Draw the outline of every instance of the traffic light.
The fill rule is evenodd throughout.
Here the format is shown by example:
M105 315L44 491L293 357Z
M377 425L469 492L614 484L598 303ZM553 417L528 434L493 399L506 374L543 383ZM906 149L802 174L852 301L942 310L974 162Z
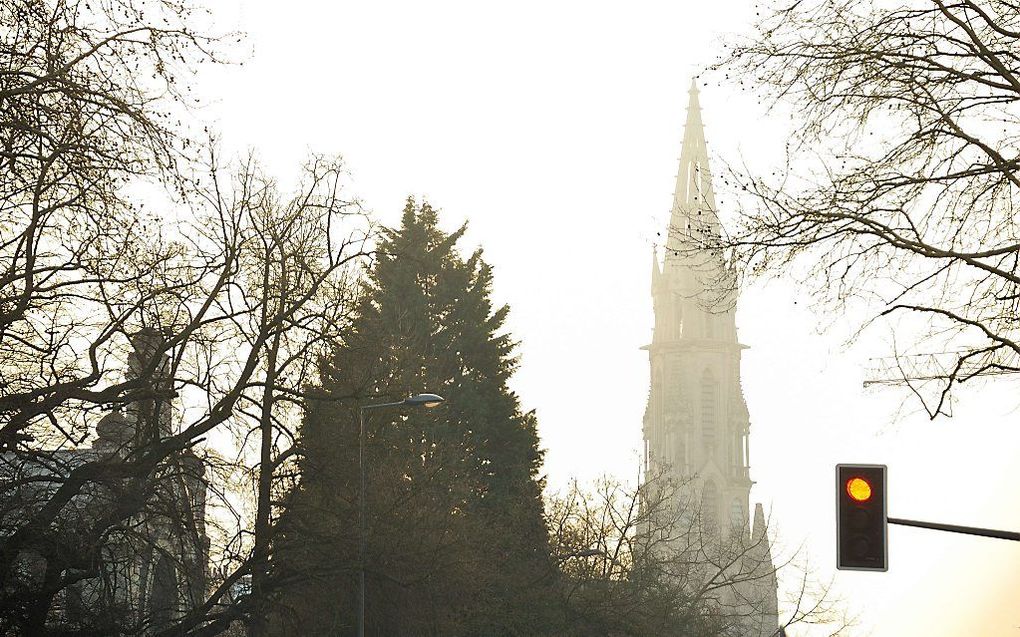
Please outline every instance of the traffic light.
M839 464L836 468L837 546L837 568L843 570L859 570L884 571L888 570L886 484L886 465L855 465Z

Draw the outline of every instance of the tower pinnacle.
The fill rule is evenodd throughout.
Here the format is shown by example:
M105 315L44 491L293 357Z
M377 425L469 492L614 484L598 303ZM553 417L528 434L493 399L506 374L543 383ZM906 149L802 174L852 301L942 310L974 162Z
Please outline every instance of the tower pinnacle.
M719 230L699 97L696 81L692 80L682 147L676 181L667 246L673 252L686 252L697 245L697 238L703 234L718 235Z
M661 272L655 247L653 246L651 251L652 263L652 275L651 279L652 283L652 292L654 293Z

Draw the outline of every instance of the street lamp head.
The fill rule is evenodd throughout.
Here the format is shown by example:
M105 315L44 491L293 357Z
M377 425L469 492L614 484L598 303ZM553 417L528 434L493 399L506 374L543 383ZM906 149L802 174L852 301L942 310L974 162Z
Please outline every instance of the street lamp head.
M403 401L404 405L417 407L422 406L428 408L437 406L445 401L444 398L436 394L426 393L412 395Z

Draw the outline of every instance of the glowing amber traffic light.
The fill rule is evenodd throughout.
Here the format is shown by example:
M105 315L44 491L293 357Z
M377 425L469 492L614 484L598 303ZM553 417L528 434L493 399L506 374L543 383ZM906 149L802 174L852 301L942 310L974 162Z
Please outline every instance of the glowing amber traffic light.
M854 477L846 482L846 492L852 499L858 502L865 502L872 498L872 488L870 483L862 477Z
M836 523L837 539L836 546L837 568L843 570L886 571L888 567L886 467L882 465L852 464L838 464L836 468L835 494L836 498Z

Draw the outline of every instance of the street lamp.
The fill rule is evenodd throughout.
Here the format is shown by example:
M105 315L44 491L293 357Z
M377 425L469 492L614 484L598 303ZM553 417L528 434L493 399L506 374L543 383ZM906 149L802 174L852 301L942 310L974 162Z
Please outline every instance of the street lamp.
M446 400L437 394L427 393L421 393L409 397L401 401L359 406L359 469L360 479L359 502L359 588L358 611L358 637L365 637L365 590L366 534L365 530L366 486L364 456L365 442L365 421L364 412L369 409L375 409L404 406L433 408Z

